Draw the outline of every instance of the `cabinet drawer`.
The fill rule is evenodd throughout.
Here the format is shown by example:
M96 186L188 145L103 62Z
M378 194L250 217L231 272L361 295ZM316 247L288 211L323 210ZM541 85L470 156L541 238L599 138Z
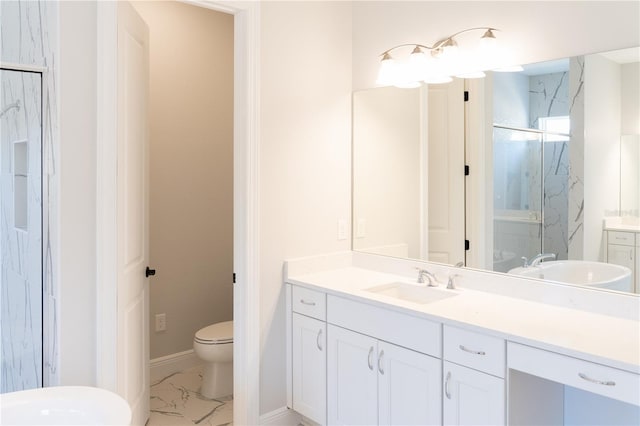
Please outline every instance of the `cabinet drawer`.
M327 295L327 322L391 343L439 358L441 357L441 324L436 322L387 309L334 296Z
M505 365L505 341L499 338L450 326L445 325L443 332L443 356L446 360L500 377L504 379Z
M635 405L640 405L640 375L599 364L527 346L509 342L507 346L508 368L517 370L543 378Z
M292 291L292 307L293 311L302 314L321 320L326 320L326 294L321 292L297 286L293 286Z
M608 244L615 244L620 245L635 246L635 234L631 232L608 231Z

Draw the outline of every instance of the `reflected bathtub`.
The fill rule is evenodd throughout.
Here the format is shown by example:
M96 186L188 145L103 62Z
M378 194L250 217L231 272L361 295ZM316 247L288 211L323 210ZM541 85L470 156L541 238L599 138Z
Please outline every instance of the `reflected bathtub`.
M631 270L623 266L601 262L597 262L573 260L562 260L545 262L533 267L520 267L509 270L509 273L527 277L543 279L556 282L629 292L633 292L633 286L631 278Z

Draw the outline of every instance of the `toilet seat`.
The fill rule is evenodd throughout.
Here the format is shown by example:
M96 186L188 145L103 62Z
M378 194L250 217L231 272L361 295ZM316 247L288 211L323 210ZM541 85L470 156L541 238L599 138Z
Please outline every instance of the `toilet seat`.
M195 335L194 341L201 344L212 345L217 345L233 343L233 321L226 321L207 326L199 330Z

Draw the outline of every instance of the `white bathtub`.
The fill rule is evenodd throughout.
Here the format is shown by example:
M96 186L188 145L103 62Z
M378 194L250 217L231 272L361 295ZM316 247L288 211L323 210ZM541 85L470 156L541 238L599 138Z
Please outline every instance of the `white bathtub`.
M0 394L0 425L120 425L130 425L131 419L131 411L129 406L123 398L109 391L100 388L80 386L61 386L36 389Z
M528 277L548 280L563 283L623 291L628 292L633 290L631 278L631 270L623 266L608 263L573 260L562 260L560 261L547 261L533 267L520 267L509 270L509 273Z

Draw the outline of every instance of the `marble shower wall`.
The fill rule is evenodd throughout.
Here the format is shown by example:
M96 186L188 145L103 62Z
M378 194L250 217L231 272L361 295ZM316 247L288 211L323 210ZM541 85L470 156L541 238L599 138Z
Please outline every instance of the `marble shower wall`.
M0 179L1 193L0 228L1 251L0 260L0 312L1 362L0 393L42 387L42 303L43 299L42 282L42 235L41 122L41 73L0 70Z
M42 76L42 112L40 117L42 129L42 183L41 200L43 211L41 238L42 256L41 270L42 282L42 338L41 342L44 366L41 379L44 385L54 385L58 383L57 310L58 284L56 280L57 272L55 268L57 256L55 249L57 240L56 229L48 225L57 223L57 207L56 202L58 198L57 175L57 136L58 132L56 76L57 72L56 59L58 55L58 3L50 1L31 1L0 1L0 62L21 67L39 67L44 69ZM2 88L1 98L4 106L5 94L9 89ZM3 251L2 264L10 261ZM2 229L2 239L9 235L8 230ZM4 354L3 356L3 378L5 374ZM10 88L16 89L14 82ZM2 287L6 282L3 276ZM3 199L3 212L5 208Z
M568 200L569 156L570 146L569 141L548 141L544 142L542 165L539 169L542 173L543 185L534 186L534 197L541 200L544 195L543 207L544 211L543 232L543 251L556 253L558 259L567 259L568 253ZM548 117L569 116L569 72L559 72L534 76L529 77L529 127L535 129L541 128L541 118ZM544 194L539 193L544 188Z
M570 58L569 89L569 107L571 126L571 138L570 163L568 183L569 190L568 213L568 259L583 259L584 251L584 142L584 56Z

